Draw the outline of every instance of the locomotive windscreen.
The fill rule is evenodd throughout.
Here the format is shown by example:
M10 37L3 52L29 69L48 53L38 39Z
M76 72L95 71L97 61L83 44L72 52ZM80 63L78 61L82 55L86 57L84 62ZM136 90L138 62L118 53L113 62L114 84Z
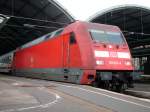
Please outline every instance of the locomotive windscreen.
M95 30L89 30L90 33L93 40L97 41L95 42L109 43L117 44L121 44L125 43L125 39L124 41L122 34L119 32L109 32L111 31L107 32L109 31Z

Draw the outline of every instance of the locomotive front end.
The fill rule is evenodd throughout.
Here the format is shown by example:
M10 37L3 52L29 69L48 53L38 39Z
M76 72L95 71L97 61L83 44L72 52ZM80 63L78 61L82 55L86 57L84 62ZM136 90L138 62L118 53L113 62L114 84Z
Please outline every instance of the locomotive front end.
M116 90L122 90L132 86L132 78L131 74L134 68L132 64L132 59L128 45L124 37L119 28L115 26L105 25L102 28L102 26L90 29L89 30L90 35L92 39L93 46L93 52L95 61L96 77L97 86L101 86L105 88L110 88L110 87Z

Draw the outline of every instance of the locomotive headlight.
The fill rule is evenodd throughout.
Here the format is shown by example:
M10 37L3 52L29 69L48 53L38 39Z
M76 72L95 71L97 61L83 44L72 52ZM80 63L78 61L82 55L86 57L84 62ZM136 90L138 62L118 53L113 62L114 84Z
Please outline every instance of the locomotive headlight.
M131 62L130 61L126 61L125 64L126 66L130 66L131 64Z
M100 60L97 60L96 63L98 65L104 65L104 61Z

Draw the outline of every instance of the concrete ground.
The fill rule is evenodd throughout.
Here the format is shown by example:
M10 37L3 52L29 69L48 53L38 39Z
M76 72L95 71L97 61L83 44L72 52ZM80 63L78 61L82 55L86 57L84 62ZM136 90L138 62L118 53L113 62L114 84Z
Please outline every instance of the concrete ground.
M10 76L0 75L0 112L18 112L22 111L23 112L150 112L150 100L121 94L101 89L88 86L84 85L80 85L65 83L50 81L34 79L30 79L21 77L16 77Z
M131 95L143 98L147 98L150 99L150 84L148 83L135 83L134 86L134 88L130 88L125 91L125 93Z
M147 84L143 83L136 83L134 84L134 88L132 88L132 90L139 91L141 91L150 92L150 84L145 83Z
M150 75L149 75L143 74L145 75L141 75L139 80L137 80L134 84L134 88L130 88L125 91L125 94L127 94L139 97L143 98L147 98L150 99Z

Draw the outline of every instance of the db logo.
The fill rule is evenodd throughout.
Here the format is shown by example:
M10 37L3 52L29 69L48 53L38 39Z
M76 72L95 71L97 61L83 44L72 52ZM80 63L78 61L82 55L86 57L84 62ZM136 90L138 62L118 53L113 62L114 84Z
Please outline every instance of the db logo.
M121 62L115 61L109 61L109 64L116 65L121 65Z
M110 57L117 57L117 52L109 52Z

